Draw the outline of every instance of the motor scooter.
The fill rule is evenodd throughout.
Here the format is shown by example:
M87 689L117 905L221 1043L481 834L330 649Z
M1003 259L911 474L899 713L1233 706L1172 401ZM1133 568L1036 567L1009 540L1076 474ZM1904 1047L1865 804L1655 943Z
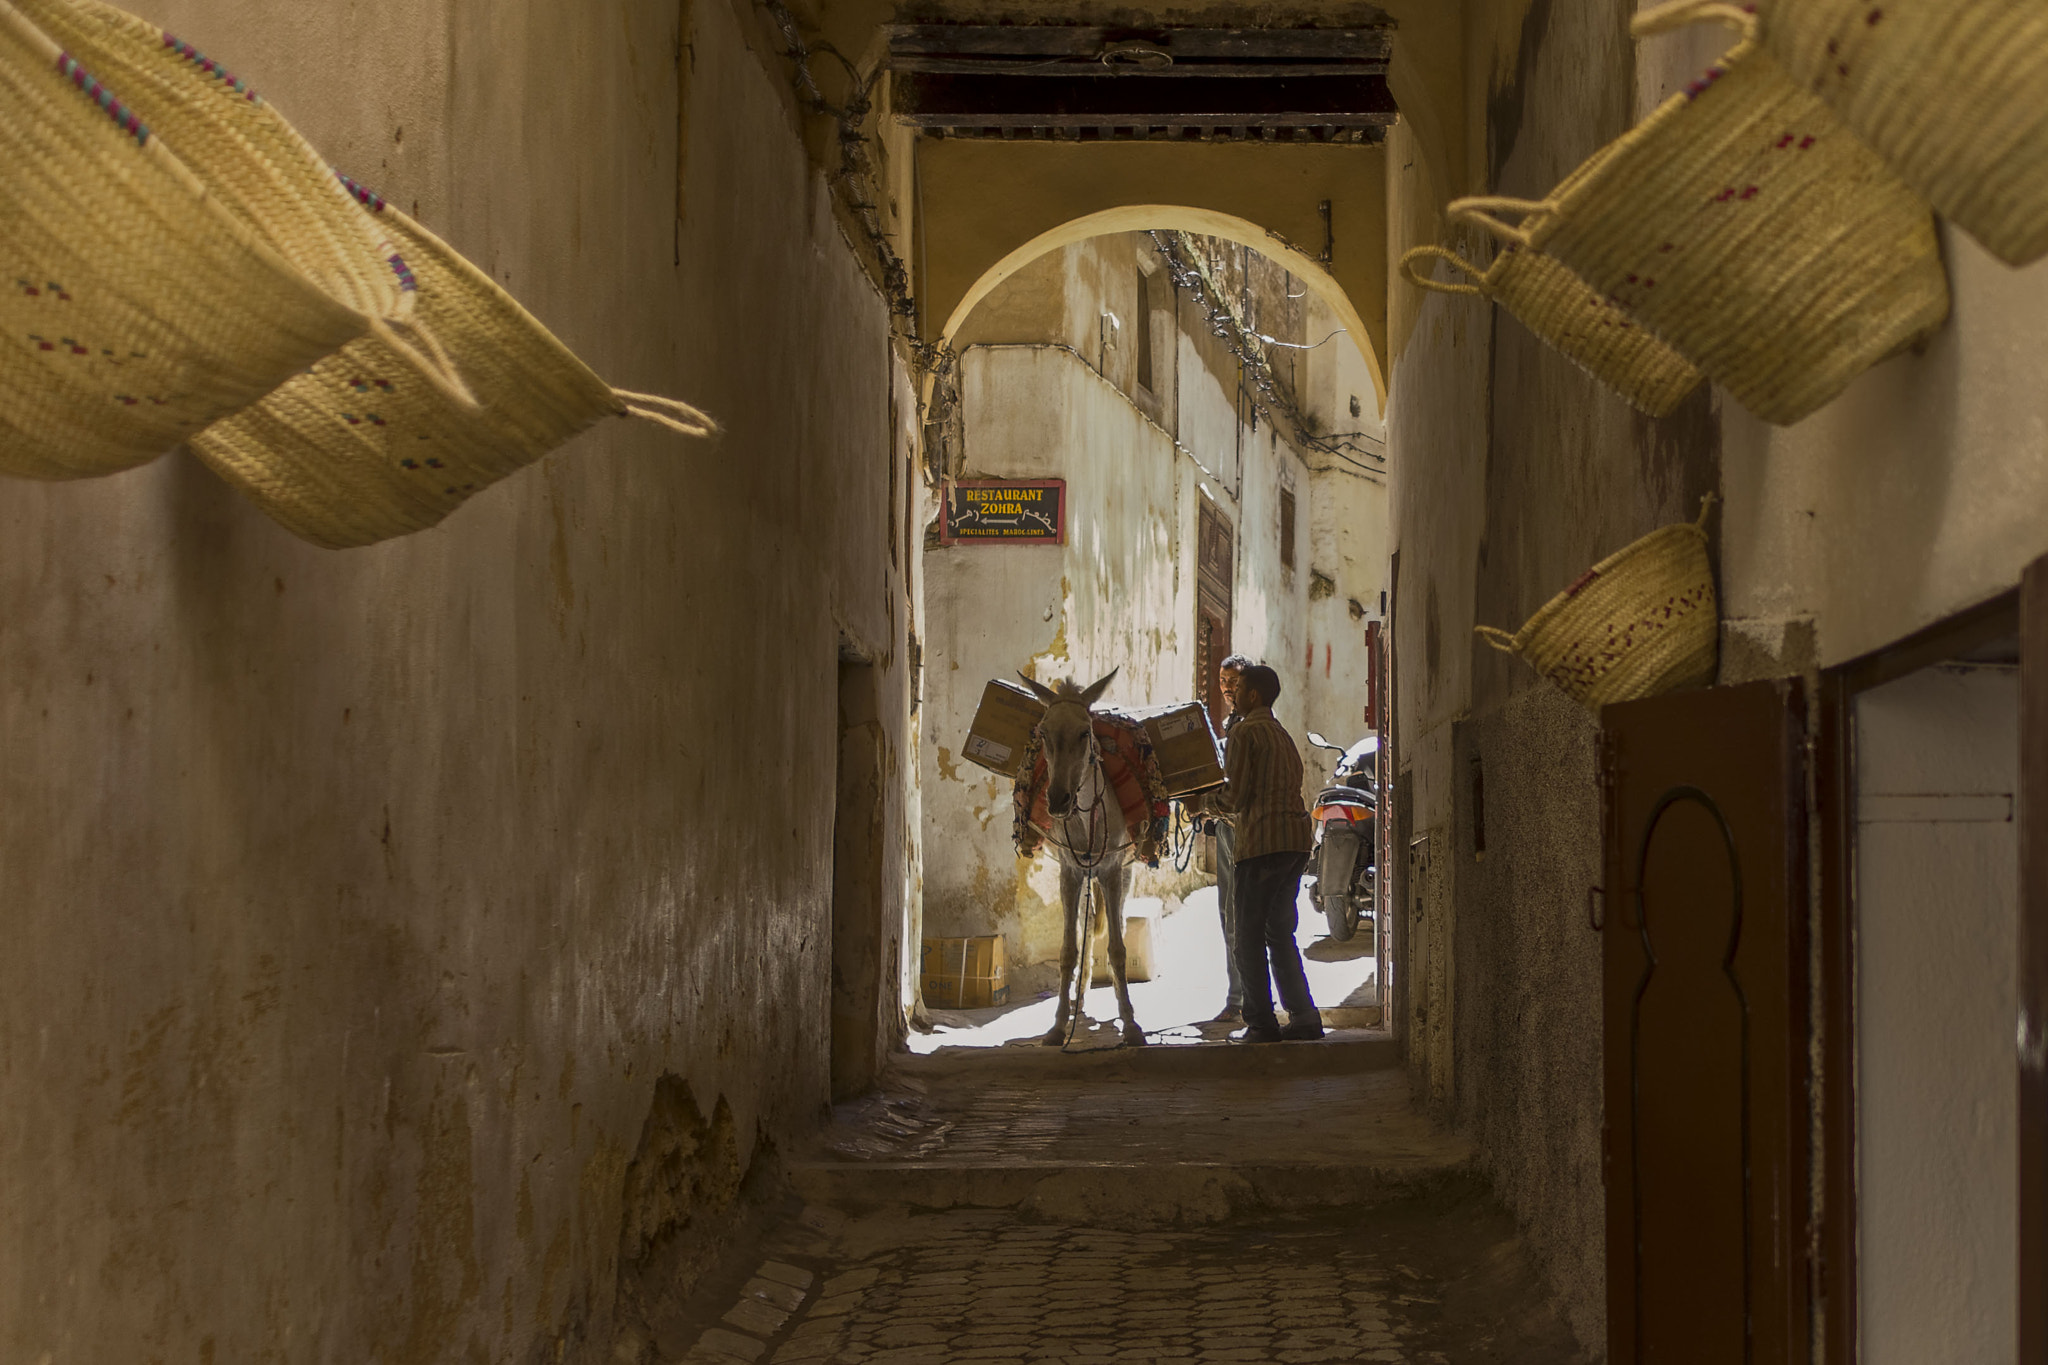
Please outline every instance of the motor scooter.
M1320 791L1310 811L1316 830L1310 865L1314 870L1313 897L1325 915L1331 939L1344 942L1352 938L1361 919L1374 920L1375 875L1376 761L1380 737L1371 734L1346 750L1311 730L1306 736L1312 745L1342 754L1334 773L1334 784Z

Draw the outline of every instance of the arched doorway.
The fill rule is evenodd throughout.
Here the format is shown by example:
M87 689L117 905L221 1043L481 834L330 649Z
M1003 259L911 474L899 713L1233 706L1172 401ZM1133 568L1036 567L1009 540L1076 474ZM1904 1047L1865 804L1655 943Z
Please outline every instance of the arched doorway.
M1140 205L1075 220L1003 254L965 293L942 333L953 352L940 527L952 527L952 492L1057 485L1065 518L1052 541L977 544L950 533L927 536L920 575L925 668L922 771L923 935L971 961L964 940L1001 938L1015 1017L992 1040L1044 1030L1031 998L1051 985L1062 933L1055 861L1014 856L1012 775L971 742L973 719L992 680L1118 677L1106 702L1135 710L1205 701L1221 722L1210 684L1221 658L1234 651L1276 665L1286 680L1277 713L1297 737L1318 729L1350 745L1366 727L1366 623L1381 607L1385 511L1377 380L1355 311L1316 263L1271 247L1256 226L1206 211ZM1227 986L1213 885L1173 853L1135 880L1136 914L1168 939L1138 1002L1141 1026L1185 1033L1213 1023ZM1337 959L1311 963L1311 985L1360 1026L1376 1003L1370 935ZM1176 955L1178 939L1204 915L1213 953ZM1199 976L1191 999L1178 986Z

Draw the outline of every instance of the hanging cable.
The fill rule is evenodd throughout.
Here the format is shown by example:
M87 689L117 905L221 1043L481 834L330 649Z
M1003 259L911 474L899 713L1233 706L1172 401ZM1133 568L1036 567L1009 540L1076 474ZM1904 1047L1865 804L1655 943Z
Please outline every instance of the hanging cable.
M1196 262L1183 257L1181 247L1160 230L1147 232L1177 288L1185 287L1203 310L1212 334L1222 341L1239 366L1240 427L1243 403L1249 398L1254 416L1263 409L1269 421L1282 415L1294 432L1294 444L1355 466L1372 476L1383 477L1384 453L1355 444L1353 437L1372 440L1363 433L1315 434L1294 398L1281 386L1263 346L1274 345L1297 349L1314 349L1276 341L1255 331L1245 317L1249 310L1249 248L1242 248L1244 282L1241 291L1247 302L1243 314L1232 308L1219 287ZM1314 346L1322 345L1348 329L1340 329ZM1257 401L1262 394L1267 404Z

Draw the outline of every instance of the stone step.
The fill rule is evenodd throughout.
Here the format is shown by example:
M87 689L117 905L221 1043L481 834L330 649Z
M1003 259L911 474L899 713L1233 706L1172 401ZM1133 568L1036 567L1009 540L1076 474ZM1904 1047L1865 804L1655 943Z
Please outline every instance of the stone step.
M1119 1076L1214 1078L1334 1075L1396 1068L1402 1064L1400 1044L1384 1032L1366 1029L1336 1029L1319 1041L1258 1045L1207 1043L1194 1045L1152 1044L1142 1047L1098 1047L1067 1050L1036 1045L995 1048L942 1048L928 1055L900 1054L890 1064L894 1073L931 1082L954 1076L986 1077L1058 1074L1103 1079Z
M1048 1220L1131 1228L1215 1223L1255 1214L1369 1206L1407 1197L1482 1188L1469 1156L1463 1152L1364 1164L1301 1162L1195 1162L1169 1163L1051 1161L974 1164L942 1162L798 1162L787 1170L793 1191L813 1204L855 1211L890 1207L1015 1209Z

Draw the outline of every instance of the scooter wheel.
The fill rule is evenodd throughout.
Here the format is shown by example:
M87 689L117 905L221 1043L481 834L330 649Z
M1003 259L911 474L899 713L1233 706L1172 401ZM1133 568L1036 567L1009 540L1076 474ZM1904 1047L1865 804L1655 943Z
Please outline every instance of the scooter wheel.
M1347 894L1325 898L1322 904L1331 939L1342 942L1351 939L1355 933L1358 921L1358 913L1355 900Z

